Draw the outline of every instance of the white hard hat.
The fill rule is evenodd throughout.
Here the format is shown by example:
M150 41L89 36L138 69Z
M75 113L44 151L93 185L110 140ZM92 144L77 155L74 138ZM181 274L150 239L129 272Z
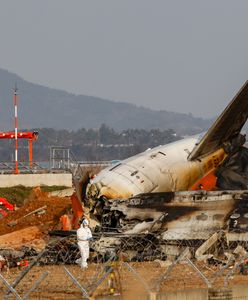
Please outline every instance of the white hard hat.
M84 219L82 222L83 225L89 225L89 223L87 219Z

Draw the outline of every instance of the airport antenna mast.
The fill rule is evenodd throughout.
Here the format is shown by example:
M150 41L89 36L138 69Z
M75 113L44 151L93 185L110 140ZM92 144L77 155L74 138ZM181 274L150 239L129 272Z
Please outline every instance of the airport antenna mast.
M15 84L14 90L14 94L13 98L14 102L14 109L15 113L14 118L15 136L15 169L14 173L17 174L19 174L18 163L18 108L17 110L18 102L17 85Z

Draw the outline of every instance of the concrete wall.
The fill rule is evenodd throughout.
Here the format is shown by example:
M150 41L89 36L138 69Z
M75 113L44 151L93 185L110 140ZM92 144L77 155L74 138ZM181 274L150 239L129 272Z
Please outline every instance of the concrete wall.
M72 185L72 174L68 173L54 174L47 173L49 174L21 174L15 175L13 174L9 175L1 174L0 177L0 187L11 187L19 185L21 185L29 187L41 186L42 185L52 186L54 185L71 187Z
M233 286L232 290L233 294L233 299L246 300L248 300L248 285L235 285L237 286Z
M209 289L187 289L179 291L169 292L151 292L150 295L146 294L140 297L136 295L133 297L122 297L124 298L118 297L112 298L112 296L100 296L95 299L100 300L122 299L135 300L208 300L213 299L211 295L208 295L215 291L216 295L215 299L221 300L219 299L227 300L231 299L236 300L236 299L243 300L248 300L248 285L238 285L229 289L227 288L213 289L207 290ZM228 291L232 292L232 295L229 293L225 295L220 294L224 291Z
M163 293L161 292L157 294L156 299L157 300L208 300L208 290L206 289L190 289L181 291L173 292L169 292Z

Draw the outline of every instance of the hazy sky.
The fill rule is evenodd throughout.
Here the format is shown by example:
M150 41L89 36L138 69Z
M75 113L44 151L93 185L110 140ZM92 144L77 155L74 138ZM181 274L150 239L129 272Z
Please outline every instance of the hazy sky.
M192 112L195 116L212 117L216 115L224 108L248 77L248 1L218 0L183 0L179 1L155 0L87 0L0 0L0 67L16 73L28 81L78 94L92 95L119 101L128 102L147 107L187 113Z

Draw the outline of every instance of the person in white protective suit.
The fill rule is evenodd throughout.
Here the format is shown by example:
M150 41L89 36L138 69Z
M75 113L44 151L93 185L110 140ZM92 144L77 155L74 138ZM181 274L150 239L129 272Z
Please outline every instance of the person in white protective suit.
M92 238L92 234L91 231L89 227L89 223L87 219L84 219L81 224L80 228L77 231L77 241L81 256L81 258L77 260L76 259L76 263L80 264L81 268L87 268L87 260L89 257L89 240L93 239Z

